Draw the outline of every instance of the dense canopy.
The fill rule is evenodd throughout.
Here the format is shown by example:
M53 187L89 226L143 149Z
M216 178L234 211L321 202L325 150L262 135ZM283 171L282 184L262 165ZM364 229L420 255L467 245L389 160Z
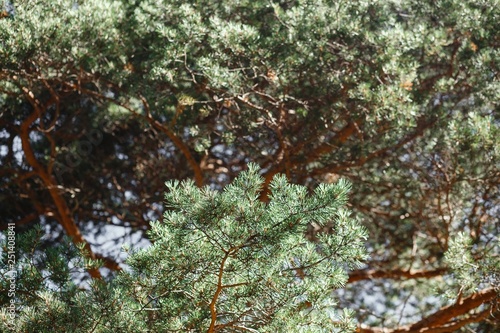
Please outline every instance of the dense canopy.
M43 260L47 246L64 243L64 234L76 244L83 244L91 259L103 258L105 268L89 267L88 274L97 280L102 275L109 284L98 292L113 290L113 278L124 265L119 247L128 242L133 248L154 242L146 261L162 254L154 232L156 219L168 226L170 214L182 214L164 202L173 190L164 186L166 181L191 180L192 191L207 186L199 193L226 193L240 173L248 168L260 173L262 180L254 179L254 192L263 215L272 213L271 180L300 185L314 197L323 186L350 187L345 208L353 212L348 219L367 249L367 256L348 250L343 267L349 276L323 291L336 311L351 309L359 332L493 332L498 326L500 203L500 4L498 0L426 0L284 1L64 0L5 2L0 21L0 212L3 231L13 222L17 234L36 230L45 236L37 252ZM320 222L309 216L303 228L294 229L297 243L318 244L340 229L336 219ZM226 221L236 225L250 223L252 214ZM30 246L19 241L18 262ZM49 275L35 283L51 285ZM18 292L19 304L32 304ZM264 331L286 326L258 326ZM124 313L114 319L132 320ZM318 282L326 278L316 271ZM2 295L2 305L10 301ZM206 207L195 214L207 213Z

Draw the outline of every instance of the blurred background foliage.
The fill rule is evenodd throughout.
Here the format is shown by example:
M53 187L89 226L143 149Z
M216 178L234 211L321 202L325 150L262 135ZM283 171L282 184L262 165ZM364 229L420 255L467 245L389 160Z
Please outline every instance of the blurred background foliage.
M0 27L0 212L2 229L14 222L18 233L40 223L50 243L60 243L67 234L77 243L87 241L94 257L105 259L107 267L115 271L121 262L118 249L125 242L144 247L149 222L161 218L166 180L193 178L196 184L220 190L252 162L259 164L266 181L260 200L267 201L267 186L274 175L282 172L293 183L314 187L346 177L353 185L348 205L369 231L368 248L371 256L363 270L352 271L348 286L337 293L343 297L340 306L353 308L361 324L376 327L402 327L420 320L449 304L488 288L499 288L500 115L499 111L500 7L498 0L380 1L258 1L88 0L17 1L5 2ZM493 332L499 312L493 296L439 325L458 323L480 332ZM314 237L317 226L311 225L308 237ZM486 310L492 314L476 320Z

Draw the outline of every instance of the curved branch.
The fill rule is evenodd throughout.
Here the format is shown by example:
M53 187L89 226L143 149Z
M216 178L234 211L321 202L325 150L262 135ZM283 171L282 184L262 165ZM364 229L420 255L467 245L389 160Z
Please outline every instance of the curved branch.
M463 299L456 303L442 308L433 314L410 326L410 331L414 331L426 327L430 327L441 326L447 323L452 319L458 316L465 314L471 310L485 303L494 299L497 295L497 291L493 288L488 288Z
M446 268L439 268L434 270L419 270L409 271L401 269L397 269L388 271L382 270L358 270L354 271L349 274L349 278L347 283L351 283L364 280L379 279L387 278L388 279L409 279L426 278L430 278L443 275L449 270Z
M442 333L454 331L470 323L482 321L492 314L492 310L490 307L476 314L469 314L469 317L453 320L461 315L466 315L471 311L488 302L492 301L499 293L493 288L489 288L480 291L451 305L443 307L434 313L411 325L390 329L378 327L370 327L360 326L357 330L358 333Z
M211 321L209 329L208 328L207 333L211 333L215 332L217 316L216 304L218 300L223 288L224 288L222 279L223 277L225 266L226 261L228 258L230 254L229 250L223 258L220 265L218 275L217 288L209 306L211 314Z
M198 187L203 187L203 174L200 166L198 162L194 158L189 149L179 137L175 135L175 133L169 128L153 118L150 112L149 105L144 97L140 96L141 99L146 110L146 118L149 123L155 128L167 135L177 148L179 148L186 158L188 162L193 170L195 178L195 182Z
M26 97L35 109L23 122L20 127L20 136L25 157L27 161L32 167L34 171L42 180L50 194L53 201L57 208L60 222L66 232L73 240L75 244L84 243L85 247L92 259L96 259L95 255L92 251L89 244L85 240L75 222L71 216L69 208L60 193L59 188L53 176L49 174L36 158L31 146L29 137L30 131L30 127L34 121L38 118L41 113L41 108L38 101L34 97L33 93L24 87L22 89ZM98 269L93 268L88 270L90 274L93 278L100 278L101 275Z
M345 142L355 131L358 126L356 122L350 122L343 128L337 133L332 142L324 143L320 145L311 151L307 155L307 162L311 162L323 155L329 153L334 150L336 146ZM264 180L263 189L260 196L260 201L267 201L269 194L269 185L275 175L280 172L285 168L285 163L289 163L290 167L296 164L303 164L303 161L292 160L291 161L289 157L287 160L282 159L264 175Z
M200 166L191 153L188 146L169 128L152 117L150 110L149 104L143 96L139 96L142 102L146 112L146 116L140 114L129 106L113 98L108 97L94 91L87 89L76 84L69 83L65 84L74 90L83 92L98 99L109 101L128 110L136 116L144 118L155 128L167 135L167 136L182 153L186 158L194 173L195 182L198 187L203 187L203 173Z
M336 164L331 165L327 165L323 167L312 170L309 174L314 176L319 175L330 172L333 173L350 168L359 167L370 161L374 159L382 156L388 152L392 150L398 149L402 147L406 144L413 141L418 138L424 135L425 130L429 129L437 122L437 118L432 118L428 121L424 116L417 121L417 125L416 130L408 134L398 142L396 144L382 148L371 153L366 156L362 157L357 160L344 164L340 165ZM347 138L343 141L340 142L343 143Z

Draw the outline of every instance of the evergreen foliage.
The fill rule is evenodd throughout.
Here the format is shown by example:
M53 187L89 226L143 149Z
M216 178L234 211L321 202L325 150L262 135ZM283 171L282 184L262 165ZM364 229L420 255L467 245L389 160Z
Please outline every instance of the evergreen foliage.
M264 204L258 198L263 182L256 165L250 164L248 171L244 172L221 192L214 191L206 187L199 190L192 181L167 183L166 203L170 210L166 213L162 222L154 222L149 233L154 245L131 255L127 262L131 268L107 284L95 280L88 290L78 290L73 283L66 261L74 263L75 267L83 267L83 262L72 260L79 257L72 247L48 248L42 258L30 258L40 239L40 229L35 229L20 237L23 256L19 263L19 286L17 302L20 309L15 331L20 332L246 332L292 331L301 332L330 332L334 329L355 329L348 316L334 314L331 291L344 285L347 279L346 268L357 268L366 257L364 246L366 233L345 208L349 186L345 181L320 186L310 196L304 186L289 184L284 176L276 176L271 184L270 203ZM316 242L304 238L307 225L312 222L322 226L332 223L332 232L319 234ZM3 330L8 329L5 319Z
M129 285L117 282L139 272L117 273L120 268L119 247L129 241L132 248L143 240L157 240L150 250L133 254L131 262L153 265L169 256L154 257L166 229L164 224L149 224L166 213L169 220L211 221L205 232L213 237L224 231L223 245L240 244L264 226L258 224L247 230L235 222L259 216L278 219L281 201L305 214L321 192L343 187L325 185L345 178L352 186L347 204L353 218L335 207L335 223L322 225L324 211L312 212L291 230L270 230L293 250L295 265L314 247L316 256L335 255L336 267L345 268L349 278L340 279L340 269L324 275L320 265L314 268L318 278L332 282L337 303L331 305L339 317L343 309L352 309L360 332L494 332L498 327L500 196L500 55L499 38L500 4L498 0L359 0L348 1L296 0L87 0L5 0L0 16L0 228L28 234L16 241L21 274L15 284L26 292L31 317L55 329L84 330L102 316L116 316L109 331L132 329L130 323L141 323L136 329L149 329L159 318L142 319L143 311L122 311L125 305L138 306ZM366 228L368 257L362 268L342 264L360 261L360 253L342 253L337 244L351 226L356 234L354 219ZM248 190L253 197L237 192L245 187L238 176L252 162L259 166L263 182ZM169 181L171 193L190 193L202 207L169 197L168 207L163 204L164 182ZM186 243L201 247L216 260L225 256L208 242L188 243L193 235L184 232ZM84 293L70 283L74 280L87 284L89 275L107 282L92 282L93 293ZM48 303L58 308L59 318L44 315ZM236 288L229 293L245 299L245 288ZM207 309L199 311L198 323L206 323ZM243 267L243 259L230 257L233 267ZM272 251L252 243L258 255ZM73 326L61 327L68 317L79 321ZM284 313L301 302L290 298ZM226 201L230 192L241 200L231 204ZM325 316L325 311L302 312L309 316ZM255 211L237 207L253 202ZM320 297L313 286L307 297ZM140 278L151 287L157 280ZM298 200L299 193L316 193ZM65 235L75 244L69 249ZM170 251L196 251L180 247ZM216 269L215 260L205 269ZM105 267L95 268L96 259Z

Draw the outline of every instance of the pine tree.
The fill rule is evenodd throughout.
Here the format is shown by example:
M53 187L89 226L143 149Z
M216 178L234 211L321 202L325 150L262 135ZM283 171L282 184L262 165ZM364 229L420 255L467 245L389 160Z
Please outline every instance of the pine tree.
M0 17L0 230L15 227L16 234L40 224L47 244L38 248L36 257L61 244L64 234L88 254L88 260L103 260L103 269L92 266L77 280L113 275L123 264L118 255L121 244L129 237L148 241L149 221L162 218L164 181L192 179L196 186L222 190L253 162L262 167L263 185L258 200L268 203L271 182L278 173L312 191L319 185L346 178L353 185L347 205L369 234L366 243L370 256L362 268L349 270L346 286L333 292L339 301L335 310L353 309L361 332L477 331L487 333L498 329L498 242L500 195L500 54L498 44L499 0L354 0L350 1L296 0L18 0L5 2ZM320 225L309 223L308 239L316 240ZM60 264L70 259L50 254ZM73 261L57 274L73 269ZM36 275L28 279L35 289Z
M149 233L153 243L151 247L131 254L127 261L129 268L107 283L95 280L88 290L78 290L71 280L66 261L74 262L76 267L85 264L69 246L48 249L42 259L29 257L38 243L40 234L34 231L23 237L23 258L20 262L16 303L20 310L19 317L14 321L17 332L221 332L331 332L337 330L352 331L355 327L348 312L335 313L331 292L345 284L347 280L346 268L358 268L366 257L364 245L367 236L363 228L350 214L345 206L350 185L342 179L336 184L319 185L311 195L304 186L290 184L283 175L277 175L270 184L270 200L267 204L260 201L259 196L264 181L256 165L250 164L248 169L220 192L206 187L200 189L191 181L172 181L167 183L166 201L167 211L162 222L153 222ZM313 241L306 239L305 234L310 223L329 227L329 232L319 233Z

